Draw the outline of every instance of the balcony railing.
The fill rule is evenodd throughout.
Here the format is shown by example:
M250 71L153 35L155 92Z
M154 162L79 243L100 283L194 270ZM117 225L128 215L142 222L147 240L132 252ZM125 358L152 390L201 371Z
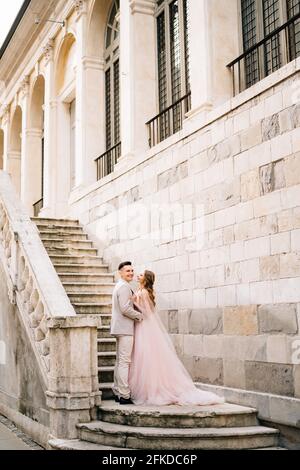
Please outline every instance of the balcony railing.
M34 217L38 217L38 216L40 212L43 207L43 198L42 198L33 205L34 213Z
M97 165L97 180L99 180L103 178L114 171L114 168L117 162L121 155L121 142L120 142L108 150L103 154L95 160Z
M251 47L228 65L232 72L233 82L233 94L235 95L245 90L289 62L300 56L300 12L284 24L276 29L256 44Z
M190 111L191 107L191 92L190 92L175 102L170 106L161 112L145 124L148 126L149 140L149 146L153 147L167 138L181 130L184 118L186 113Z

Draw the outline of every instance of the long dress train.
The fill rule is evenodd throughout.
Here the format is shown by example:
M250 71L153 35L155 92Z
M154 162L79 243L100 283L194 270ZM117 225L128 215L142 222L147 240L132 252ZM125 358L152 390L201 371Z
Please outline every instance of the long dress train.
M132 358L129 375L129 385L133 402L137 405L207 405L224 403L224 399L210 392L199 390L194 384L190 376L178 357L171 339L163 324L155 310L149 297L147 290L138 290L136 302L142 311L144 319L141 323L136 323L135 328L135 337Z

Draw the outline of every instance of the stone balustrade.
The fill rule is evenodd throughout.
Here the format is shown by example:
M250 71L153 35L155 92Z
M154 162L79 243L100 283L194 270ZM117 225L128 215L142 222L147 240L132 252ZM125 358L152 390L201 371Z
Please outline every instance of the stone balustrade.
M17 196L9 175L0 170L0 260L5 272L10 302L16 306L23 326L29 339L39 367L50 413L50 435L58 437L74 437L78 420L83 416L85 420L92 416L91 410L101 403L97 373L97 329L101 324L101 318L85 315L77 315L70 301L43 245L36 225L30 219Z

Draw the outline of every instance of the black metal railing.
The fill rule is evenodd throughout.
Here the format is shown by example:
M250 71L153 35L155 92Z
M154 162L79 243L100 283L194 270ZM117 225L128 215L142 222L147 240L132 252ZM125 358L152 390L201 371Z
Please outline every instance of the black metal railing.
M38 216L40 212L43 207L43 198L41 199L34 204L33 205L34 213L34 217L38 217Z
M230 63L227 67L231 69L233 80L233 94L235 95L245 90L289 62L300 56L300 12L292 18L269 34L256 44L251 47L237 58Z
M121 142L120 142L108 150L103 154L95 160L97 165L97 180L99 180L103 178L114 171L114 167L116 164L121 155Z
M186 113L190 111L191 107L191 92L186 94L186 95L175 102L170 106L161 112L145 124L148 126L149 140L149 146L152 147L156 145L172 135L176 133L182 129L183 120L184 120Z

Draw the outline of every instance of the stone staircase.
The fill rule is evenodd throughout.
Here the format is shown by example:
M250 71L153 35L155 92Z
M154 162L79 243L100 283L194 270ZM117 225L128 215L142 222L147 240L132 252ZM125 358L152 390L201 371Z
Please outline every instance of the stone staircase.
M205 407L182 407L176 406L156 407L121 406L112 401L104 400L98 411L98 421L77 424L78 439L65 441L53 438L49 443L50 449L69 450L149 449L153 450L190 449L278 449L278 431L259 425L256 409L227 404ZM45 247L63 285L77 314L96 314L102 317L102 326L98 331L98 357L99 387L102 392L102 397L107 399L111 397L112 391L113 372L116 356L116 340L110 336L111 296L114 283L114 278L90 241L77 220L31 218L36 224Z
M121 406L112 402L103 402L99 410L99 421L78 424L78 439L66 441L57 439L49 442L50 448L60 450L90 450L119 449L178 450L217 450L231 449L235 450L248 449L278 449L278 430L267 428L259 425L255 409L229 404L201 407L184 407L176 406L158 407Z
M116 356L116 340L110 336L111 296L114 285L114 275L109 272L109 268L97 254L97 249L93 248L93 242L88 240L88 236L83 230L78 221L65 219L32 218L38 229L43 243L73 306L77 314L96 314L101 316L103 326L98 331L98 359L99 385L103 398L108 398L112 396L111 386L113 379L113 372Z

